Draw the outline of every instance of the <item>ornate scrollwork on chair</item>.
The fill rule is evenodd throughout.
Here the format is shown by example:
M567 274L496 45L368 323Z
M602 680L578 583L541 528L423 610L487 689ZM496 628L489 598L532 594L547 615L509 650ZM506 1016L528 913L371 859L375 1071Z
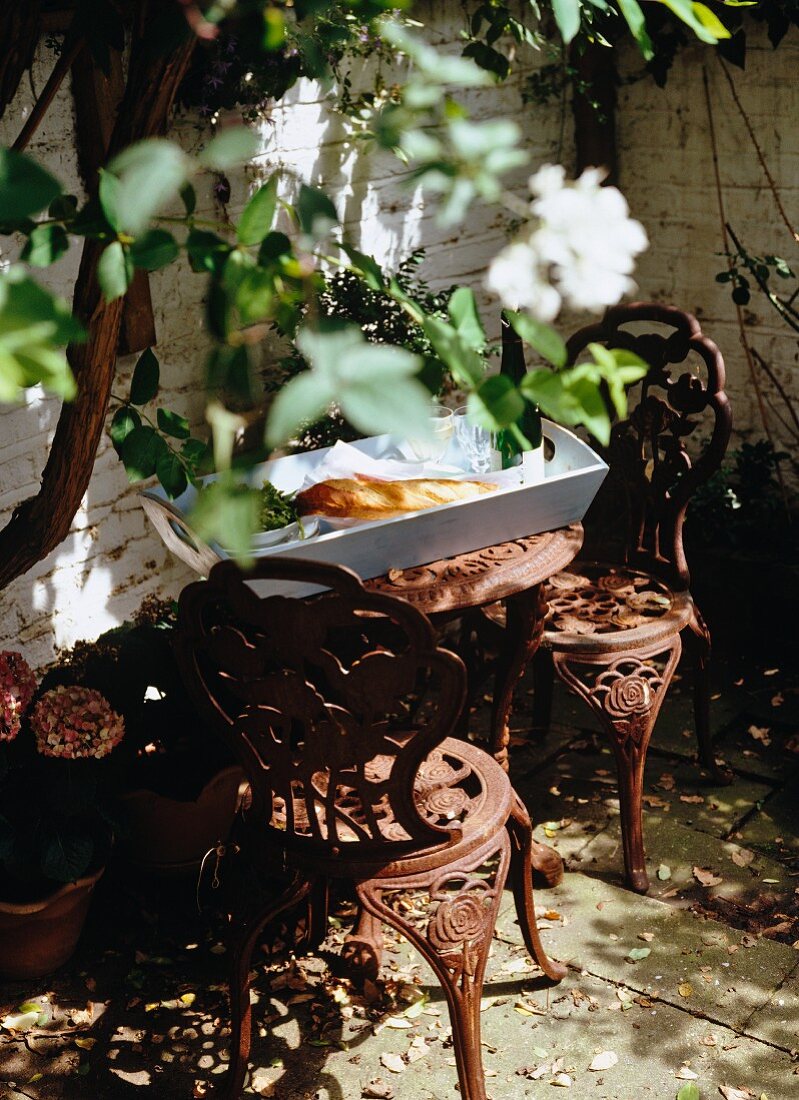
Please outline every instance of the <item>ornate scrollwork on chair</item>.
M325 892L319 887L332 878L353 881L362 907L357 926L346 947L351 959L380 961L384 920L406 935L426 957L443 984L450 1008L461 1093L464 1100L486 1100L480 1046L480 998L487 957L502 893L509 871L525 943L547 977L559 981L566 969L546 957L538 937L532 895L532 832L529 818L502 768L482 749L451 738L465 697L465 673L460 658L437 646L430 620L404 600L366 589L352 572L327 564L264 558L246 579L231 561L216 565L207 581L190 585L181 596L176 634L177 653L184 679L199 709L229 742L246 771L253 793L245 833L265 866L293 875L285 892L244 923L234 951L231 979L231 1062L223 1096L237 1100L246 1075L251 1033L250 958L263 927L288 909ZM285 581L323 587L327 591L301 599L280 595L273 586ZM409 889L425 894L428 906L416 917L394 901ZM266 582L273 588L259 597L251 585Z
M571 362L592 342L637 353L650 365L629 419L614 426L605 456L611 471L586 519L588 553L598 553L599 560L573 562L568 571L553 576L544 591L550 610L535 667L534 728L543 729L549 724L553 671L596 712L610 740L618 766L626 874L632 888L643 893L648 887L642 837L642 784L646 751L654 724L681 651L681 637L695 664L694 709L700 761L721 783L732 777L714 758L709 719L710 633L689 592L690 577L682 540L683 521L692 493L720 466L730 437L731 414L724 388L724 363L717 346L703 335L696 319L672 307L643 303L609 309L602 321L576 332L567 345ZM665 666L657 672L650 658L665 653ZM590 684L578 669L592 669Z

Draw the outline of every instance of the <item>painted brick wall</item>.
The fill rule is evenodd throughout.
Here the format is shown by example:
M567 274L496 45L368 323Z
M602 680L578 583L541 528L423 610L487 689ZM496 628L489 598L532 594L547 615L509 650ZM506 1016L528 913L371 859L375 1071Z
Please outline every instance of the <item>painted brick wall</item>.
M680 57L665 93L646 80L621 88L619 126L622 184L635 214L646 224L653 245L637 270L641 296L666 299L698 312L727 355L739 432L760 434L728 295L712 281L721 249L701 78L702 50L690 49ZM404 187L402 167L386 154L369 153L347 139L347 128L316 85L304 81L261 123L262 150L250 170L232 176L231 215L239 211L255 182L282 164L303 179L324 185L334 197L351 237L380 258L394 263L422 244L429 254L423 273L434 286L466 281L478 288L486 263L505 238L503 218L488 210L476 210L462 227L443 229L419 193ZM130 616L147 593L173 598L192 577L187 568L172 558L151 530L111 446L105 439L98 453L92 482L68 539L44 561L0 594L0 647L21 647L37 667L49 662L57 649L83 637L90 638ZM184 414L200 429L203 409L202 370L206 345L200 327L203 280L180 267L152 276L164 403ZM775 54L758 35L739 91L753 118L789 211L797 218L799 136L795 124L799 94L792 78L799 55L797 36ZM761 173L713 59L708 59L729 220L744 227L751 248L780 253L789 251ZM24 407L0 408L0 524L8 517L16 504L36 491L57 416L57 403L32 391ZM529 57L502 89L474 92L470 104L477 117L514 117L525 131L533 165L557 159L561 129L560 107L525 107L519 93L526 74L547 58ZM76 193L80 193L71 140L73 117L69 89L63 88L30 148ZM789 385L793 384L797 347L757 305L748 312L757 318L757 342ZM0 142L12 142L34 100L27 78L0 124ZM460 6L450 0L435 5L439 42L456 44L462 18ZM69 297L79 255L75 248L44 276L53 286ZM206 136L193 118L179 116L172 132L188 151L200 147ZM53 56L42 46L32 74L32 88L41 89ZM216 218L209 177L199 181L200 208ZM125 393L135 359L122 359L117 386ZM571 158L570 119L566 118L564 160ZM633 72L639 65L632 53L622 63ZM526 171L515 181L522 190Z

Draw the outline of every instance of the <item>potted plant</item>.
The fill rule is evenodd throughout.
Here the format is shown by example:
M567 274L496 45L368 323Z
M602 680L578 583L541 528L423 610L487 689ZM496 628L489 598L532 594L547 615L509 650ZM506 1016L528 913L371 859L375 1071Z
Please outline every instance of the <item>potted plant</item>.
M119 851L137 867L163 874L195 872L207 851L227 838L235 815L243 773L219 738L200 721L185 691L172 652L173 604L151 598L145 600L133 620L109 631L93 642L78 642L45 676L45 684L80 684L102 692L125 719L126 738L112 764Z
M35 978L56 969L72 956L85 919L94 886L102 874L113 839L112 819L107 806L106 759L124 737L124 721L99 692L85 687L60 685L42 693L31 709L37 681L21 654L3 651L0 655L0 901L0 975L9 978Z

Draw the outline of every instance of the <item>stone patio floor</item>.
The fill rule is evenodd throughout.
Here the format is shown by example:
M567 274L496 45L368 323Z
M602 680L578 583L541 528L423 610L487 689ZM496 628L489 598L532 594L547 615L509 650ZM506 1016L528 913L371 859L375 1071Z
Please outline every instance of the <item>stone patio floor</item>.
M645 832L652 887L647 897L624 890L613 760L583 706L562 693L556 699L555 722L546 742L525 742L526 684L519 690L511 776L532 811L538 835L564 854L568 870L561 887L537 894L539 924L547 950L571 968L561 986L546 990L525 955L509 893L505 897L486 981L482 1018L487 1089L492 1100L555 1096L566 1088L575 1100L628 1100L709 1097L799 1099L799 678L781 669L728 661L718 665L713 717L720 749L737 774L731 787L709 786L692 760L691 705L683 680L675 685L661 713L647 767ZM35 998L43 1010L36 1026L23 1034L0 1028L0 1098L41 1100L212 1097L226 1061L225 956L220 926L196 912L193 883L141 883L117 870L101 886L80 951L71 965L47 980L0 986L0 1021L21 1002ZM247 1095L326 1100L449 1100L457 1096L453 1051L442 991L407 945L389 936L381 982L359 994L331 968L325 953L283 965L259 963L253 1074ZM333 918L331 941L343 935L341 921Z

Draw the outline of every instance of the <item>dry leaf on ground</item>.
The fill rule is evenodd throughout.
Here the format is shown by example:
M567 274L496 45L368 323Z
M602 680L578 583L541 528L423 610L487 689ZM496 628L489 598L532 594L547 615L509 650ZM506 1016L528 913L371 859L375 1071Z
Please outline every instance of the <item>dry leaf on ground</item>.
M723 882L722 876L718 875L714 872L710 870L694 866L692 872L697 881L704 887L709 887L718 885Z
M381 1064L385 1068L394 1073L400 1073L404 1072L406 1065L401 1056L387 1052L383 1052L380 1057Z
M731 854L732 861L738 866L742 868L747 867L754 860L754 852L744 849L736 849Z
M614 1051L602 1051L593 1058L588 1068L591 1071L597 1072L609 1069L616 1065L619 1061L618 1056Z

